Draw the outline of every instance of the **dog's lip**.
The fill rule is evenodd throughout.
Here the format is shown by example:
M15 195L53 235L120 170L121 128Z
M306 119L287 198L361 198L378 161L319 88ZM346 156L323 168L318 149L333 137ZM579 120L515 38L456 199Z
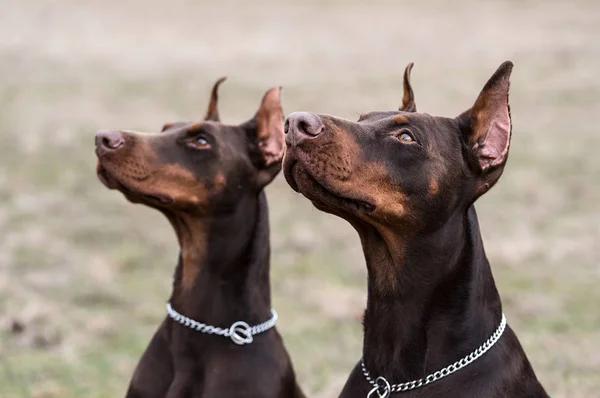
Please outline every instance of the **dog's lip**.
M294 170L296 165L298 161L295 158L290 160L290 161L285 163L284 167L287 169L288 173L284 173L290 176L287 179L287 181L290 186L295 192L300 193L299 189L298 184L294 175Z
M107 188L112 189L116 189L116 180L109 175L108 171L104 168L100 162L98 162L97 167L97 175L99 179Z
M360 199L356 199L343 196L334 193L313 176L307 172L307 176L313 180L311 181L326 194L348 205L355 207L356 209L363 210L368 213L372 213L375 209L375 205L367 201Z
M367 213L371 213L375 210L376 206L370 202L362 199L351 198L334 193L327 185L312 174L303 166L302 170L306 176L321 193L333 198L343 203L347 206L349 205L359 210L363 210ZM288 167L289 167L289 174L291 178L288 181L289 185L297 192L302 193L297 180L296 175L299 171L298 170L297 160L293 159ZM315 201L309 198L313 202Z
M105 151L103 149L100 145L96 144L95 149L95 153L98 158L100 158L104 156L105 155Z
M97 170L97 174L99 179L107 188L112 189L120 190L123 194L133 196L141 196L149 199L155 201L159 202L166 205L170 204L174 201L170 196L153 193L149 193L138 191L133 190L126 184L122 182L113 175L100 163L98 163Z

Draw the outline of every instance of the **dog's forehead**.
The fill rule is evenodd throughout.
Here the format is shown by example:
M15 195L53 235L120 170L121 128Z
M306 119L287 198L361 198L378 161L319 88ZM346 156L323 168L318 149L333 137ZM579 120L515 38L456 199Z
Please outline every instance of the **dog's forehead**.
M165 125L163 131L184 133L203 132L203 131L218 130L220 127L220 123L216 122L208 121L178 121Z
M403 127L416 127L420 130L426 130L434 128L438 124L435 117L425 113L408 112L398 111L375 111L361 115L361 118L357 121L358 125L370 131L376 131L392 129Z
M187 125L194 123L190 121L170 121L172 122L167 122L163 124L163 126L161 130L161 132L166 132L177 131L183 128Z
M398 111L375 111L363 114L357 123L363 126L367 126L379 128L385 127L408 126L415 126L425 130L433 130L446 129L450 126L453 119L431 115L427 113L408 112Z
M359 125L370 126L376 126L380 127L385 126L408 125L412 124L419 125L435 124L435 120L437 117L424 113L397 111L371 111L373 112L363 113L357 122Z
M407 114L407 112L395 111L370 111L364 113L359 116L358 122L370 122L377 121L385 119L390 118L396 115Z
M165 124L162 131L163 133L172 134L176 136L186 135L191 136L195 134L207 134L214 137L218 142L231 142L233 145L239 143L239 136L242 135L239 126L223 124L224 123L213 121L179 121Z

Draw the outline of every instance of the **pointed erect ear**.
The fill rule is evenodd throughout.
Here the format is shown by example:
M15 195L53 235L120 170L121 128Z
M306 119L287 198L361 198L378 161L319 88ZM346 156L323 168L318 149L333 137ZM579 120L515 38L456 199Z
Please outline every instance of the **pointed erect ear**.
M259 171L257 180L259 185L263 186L270 182L280 170L285 146L284 143L284 132L283 111L281 106L280 97L281 87L273 87L266 92L262 99L261 104L253 119L245 124L251 146L250 150L256 167Z
M403 84L403 88L404 92L403 94L402 105L399 109L400 111L411 112L416 112L416 106L414 98L414 93L410 81L411 73L414 63L412 62L407 65L404 73Z
M215 83L212 89L211 94L209 105L205 116L205 120L212 121L220 121L219 113L218 108L218 91L219 87L226 79L226 77L220 77Z
M280 101L280 95L281 87L273 87L264 94L260 107L255 116L257 126L256 137L258 148L262 156L265 166L269 166L280 161L283 157L284 145L284 131L283 112Z
M473 107L458 117L467 151L466 152L469 163L474 170L477 177L477 185L476 196L480 196L495 184L501 175L508 156L512 128L510 110L508 101L509 95L509 80L513 66L512 61L507 61L502 64L488 81L479 95Z

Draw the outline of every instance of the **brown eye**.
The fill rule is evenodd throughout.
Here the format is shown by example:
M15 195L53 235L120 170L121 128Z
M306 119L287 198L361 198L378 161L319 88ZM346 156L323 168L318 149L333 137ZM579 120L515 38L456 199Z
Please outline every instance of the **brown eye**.
M193 139L190 143L191 146L198 149L206 149L210 147L210 145L208 141L205 137L201 135Z
M408 133L404 132L398 136L398 139L402 142L409 143L414 142L414 140L412 136Z

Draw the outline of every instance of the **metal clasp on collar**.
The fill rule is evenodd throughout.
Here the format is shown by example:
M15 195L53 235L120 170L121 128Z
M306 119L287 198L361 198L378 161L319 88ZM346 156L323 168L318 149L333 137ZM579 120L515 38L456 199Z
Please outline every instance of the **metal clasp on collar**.
M202 323L187 317L179 313L173 309L169 301L166 305L167 312L170 318L184 326L201 333L212 334L225 337L229 337L236 345L244 345L252 343L254 335L261 334L274 327L279 315L271 308L271 318L263 323L250 327L247 322L240 321L234 322L230 327L225 329Z
M249 344L253 342L253 337L251 332L251 328L246 322L240 321L236 321L238 322L233 323L229 329L229 336L234 343L240 345Z
M367 398L388 398L391 394L391 385L384 377L380 376L375 380L375 385L372 390L369 391ZM372 394L377 393L377 397Z

